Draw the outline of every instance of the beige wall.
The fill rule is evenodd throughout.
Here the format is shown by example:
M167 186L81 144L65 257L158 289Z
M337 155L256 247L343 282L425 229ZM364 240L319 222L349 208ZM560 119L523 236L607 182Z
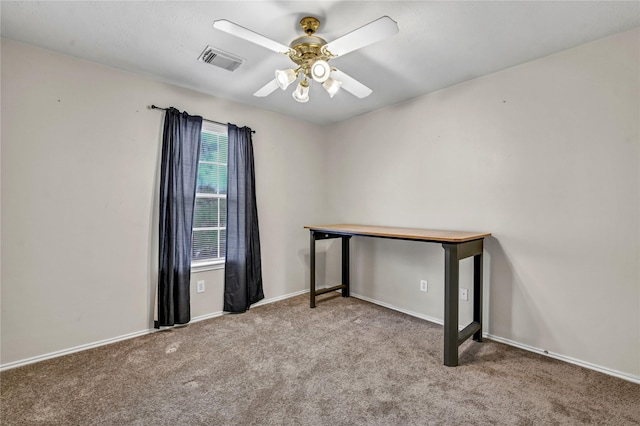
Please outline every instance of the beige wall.
M304 251L308 249L308 235L302 227L308 221L321 221L324 215L324 149L316 126L123 72L7 40L2 40L2 272L1 363L5 364L152 328L157 262L157 194L163 112L146 108L150 105L171 106L218 121L246 125L256 130L254 142L265 298L273 298L306 289L308 284ZM196 317L222 311L223 269L194 274L192 280L206 280L206 293L192 294L192 317Z
M485 329L491 335L622 373L640 380L640 264L639 67L639 30L634 30L481 78L335 125L329 132L327 173L333 221L493 232L485 247ZM354 293L439 320L443 314L443 250L439 245L357 238L353 243ZM470 321L470 302L461 302L461 320ZM463 283L471 287L470 264L464 265ZM429 280L429 293L419 292L419 279Z
M640 184L638 55L640 32L636 30L516 67L329 127L322 128L130 74L5 40L2 40L2 364L144 330L151 326L157 245L156 198L162 113L146 109L149 104L170 105L208 117L254 128L265 290L268 299L305 289L308 284L308 234L300 229L306 223L343 222L488 231L494 233L485 249L485 331L497 337L640 379ZM352 255L354 293L436 320L442 317L443 250L439 245L355 238ZM193 279L206 279L207 292L192 295L193 317L221 311L222 270L195 274ZM326 268L322 251L318 256L318 282L338 280L339 250L330 242L321 242L329 250ZM463 322L470 318L470 304L461 302ZM419 292L419 279L429 280L429 293ZM470 264L464 263L462 277L470 282ZM301 131L312 136L297 139Z

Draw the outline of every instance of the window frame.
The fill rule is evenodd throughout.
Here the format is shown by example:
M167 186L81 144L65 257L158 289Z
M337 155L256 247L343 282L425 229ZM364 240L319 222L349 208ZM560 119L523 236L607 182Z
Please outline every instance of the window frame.
M226 255L215 259L199 260L191 260L191 272L198 272L224 268L225 260ZM227 143L228 141L228 126L207 121L203 121L202 126L201 133L206 133L223 134L227 135ZM227 194L218 194L196 193L196 200L199 198L206 198L227 199ZM192 230L192 236L194 231L199 230L215 229L219 231L228 229L226 226L209 227L197 228L193 225ZM218 207L218 225L220 225L220 210ZM219 251L225 251L225 247L219 247ZM227 161L224 165L228 167L228 158ZM225 233L225 244L226 246L226 231ZM213 162L219 165L223 163ZM202 163L200 160L199 165Z

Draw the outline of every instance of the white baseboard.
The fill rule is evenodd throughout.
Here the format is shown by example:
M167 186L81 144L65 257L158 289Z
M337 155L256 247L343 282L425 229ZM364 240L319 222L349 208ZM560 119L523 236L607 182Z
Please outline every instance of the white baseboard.
M78 352L106 345L156 332L161 330L150 328L152 329L143 330L95 342L53 352L28 358L0 365L0 371L11 369L38 362ZM256 307L268 304L309 292L309 289L263 300L251 306ZM191 318L189 324L218 317L228 313L220 311Z
M272 303L283 300L300 295L305 293L309 293L309 289L305 289L307 290L304 290L288 294L267 299L264 299L251 306L253 307L257 307L271 303Z
M545 350L537 348L487 333L483 333L483 337L511 346L569 363L592 370L596 371L628 381L638 384L640 384L640 377L604 367L563 355L559 354L551 353ZM368 302L394 310L431 322L441 325L444 324L443 320L418 313L391 305L359 294L351 293L351 296L364 300Z
M444 321L438 318L433 317L425 315L412 311L402 308L397 307L393 305L370 298L362 295L351 292L350 294L351 296L371 303L404 313L411 316L415 317L434 323L441 325L444 325Z
M483 336L491 340L532 352L569 363L592 370L629 381L640 385L640 376L637 376L611 369L570 357L564 355L552 353L545 350L534 347L497 336L492 335L487 333L483 333Z
M619 378L635 383L640 385L640 377L604 367L563 355L554 353L487 333L483 333L483 337L486 337L497 342L556 359ZM0 371L6 370L74 353L149 334L160 330L154 329L147 329L95 342L20 360L0 365ZM443 320L405 309L358 294L350 293L353 297L437 324L443 325ZM257 307L294 297L309 292L309 289L262 300L252 306ZM191 319L190 323L197 322L218 317L227 313L220 311L195 317Z
M16 361L0 365L0 371L11 369L38 362L90 349L133 338L138 337L158 331L154 329L149 329L123 335L116 337L102 340L95 342L53 352Z

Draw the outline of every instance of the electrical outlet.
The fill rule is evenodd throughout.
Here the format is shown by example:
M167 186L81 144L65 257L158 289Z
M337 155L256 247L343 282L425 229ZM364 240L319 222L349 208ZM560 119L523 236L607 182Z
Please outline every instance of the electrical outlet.
M197 293L201 293L205 292L205 281L203 280L199 280L201 281L197 281Z
M424 292L427 292L428 290L428 284L427 280L420 280L420 290Z
M464 288L460 288L460 299L466 301L468 301L468 289Z

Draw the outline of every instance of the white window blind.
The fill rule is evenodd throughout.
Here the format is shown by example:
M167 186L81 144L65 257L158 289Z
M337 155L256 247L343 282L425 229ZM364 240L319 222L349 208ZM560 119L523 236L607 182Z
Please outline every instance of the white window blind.
M228 140L227 135L227 127L208 122L203 122L202 139L198 169L192 243L192 266L204 266L210 264L220 263L224 260L225 252L226 233L227 155Z

